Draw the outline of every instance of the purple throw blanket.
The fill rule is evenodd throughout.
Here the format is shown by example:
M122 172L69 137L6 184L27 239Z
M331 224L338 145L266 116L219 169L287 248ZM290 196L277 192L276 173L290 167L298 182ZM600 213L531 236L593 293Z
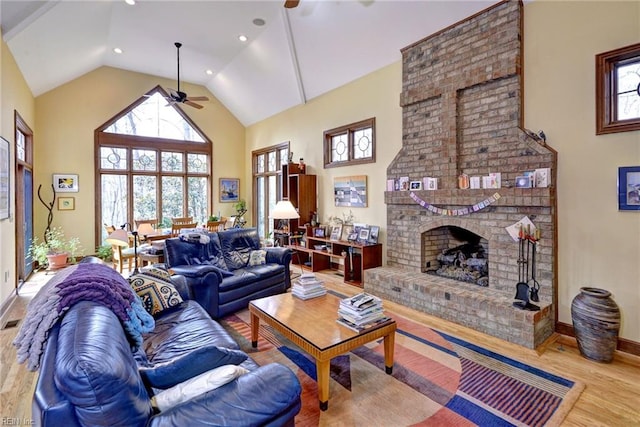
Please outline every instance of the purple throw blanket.
M37 294L29 304L22 326L13 343L17 348L17 357L19 364L28 361L27 368L33 372L38 369L50 330L66 311L79 301L92 301L102 304L113 312L121 322L133 349L142 345L142 334L151 331L155 326L153 317L145 310L139 298L130 285L118 272L103 264L81 263L66 268L55 275Z

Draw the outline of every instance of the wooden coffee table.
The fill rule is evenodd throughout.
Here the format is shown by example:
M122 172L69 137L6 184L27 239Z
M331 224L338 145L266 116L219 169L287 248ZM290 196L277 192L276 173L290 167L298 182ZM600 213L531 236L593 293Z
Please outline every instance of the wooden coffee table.
M359 333L336 323L338 309L340 298L330 294L307 300L300 300L289 293L285 293L251 301L249 305L251 316L251 338L253 348L257 347L260 320L271 326L310 355L316 360L317 378L320 409L325 411L328 407L330 363L331 359L377 339L384 338L385 372L391 375L393 366L395 332L397 328L396 322L391 320Z

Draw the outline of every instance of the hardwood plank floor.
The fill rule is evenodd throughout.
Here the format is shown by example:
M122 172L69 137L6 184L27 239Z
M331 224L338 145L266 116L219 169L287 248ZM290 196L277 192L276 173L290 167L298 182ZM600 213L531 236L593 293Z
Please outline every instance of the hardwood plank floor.
M605 364L589 361L580 355L573 338L556 335L541 348L532 350L474 331L464 327L399 305L385 300L384 306L401 315L409 317L430 327L451 334L499 353L543 369L583 383L587 386L565 420L562 426L640 426L640 358L623 353L617 352L612 364ZM9 425L14 420L20 420L25 425L25 420L31 420L31 403L37 375L16 362L16 353L12 342L19 330L19 326L0 330L0 413L0 423ZM53 276L38 273L20 289L19 295L5 315L0 320L0 328L9 320L22 319L28 303L43 283ZM358 293L361 289L342 283L342 278L331 271L316 273L329 288L348 295ZM341 425L339 413L326 414L321 419L322 425ZM381 425L397 426L392 419L380 420Z

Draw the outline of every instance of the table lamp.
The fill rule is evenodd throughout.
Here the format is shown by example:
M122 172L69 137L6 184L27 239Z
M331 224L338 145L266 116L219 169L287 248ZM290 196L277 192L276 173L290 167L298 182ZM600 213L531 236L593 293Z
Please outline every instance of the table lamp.
M287 227L290 232L289 221L290 219L294 219L301 218L291 202L287 200L283 200L278 202L271 213L270 218L272 219L287 220Z
M129 237L127 232L125 228L128 224L131 229L131 224L127 222L128 223L123 224L120 229L116 229L107 237L106 242L110 244L125 247L129 247ZM131 275L139 273L138 266L137 245L138 235L138 231L133 230L131 233L134 238L134 270Z
M148 236L156 233L156 231L152 226L151 224L147 223L143 223L138 226L137 231L138 235L141 236L146 240Z

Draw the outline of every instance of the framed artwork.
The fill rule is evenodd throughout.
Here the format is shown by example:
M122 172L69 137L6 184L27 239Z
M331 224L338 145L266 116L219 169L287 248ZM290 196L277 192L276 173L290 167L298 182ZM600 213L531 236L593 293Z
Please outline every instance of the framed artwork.
M0 220L9 218L10 214L10 150L9 141L1 137L0 138Z
M322 227L316 227L318 228L314 228L314 237L324 238L325 236L325 229Z
M235 178L220 178L219 183L219 190L220 194L219 201L222 202L239 202L239 179Z
M377 244L378 242L380 227L378 226L370 226L370 230L368 242L370 244Z
M73 197L59 197L58 200L58 210L74 210L75 208L75 198Z
M411 181L410 184L410 190L422 190L422 182L420 181Z
M56 192L79 192L79 183L77 174L53 174L53 186Z
M370 228L369 227L365 227L360 229L358 235L357 242L361 244L367 244L369 239L370 232Z
M335 206L340 207L367 207L367 175L359 175L357 176L338 177L334 178L334 190Z
M331 230L330 239L330 240L335 241L337 241L341 239L342 235L342 225L334 225Z
M635 166L633 167L619 167L618 176L618 198L619 210L640 210L640 166Z

